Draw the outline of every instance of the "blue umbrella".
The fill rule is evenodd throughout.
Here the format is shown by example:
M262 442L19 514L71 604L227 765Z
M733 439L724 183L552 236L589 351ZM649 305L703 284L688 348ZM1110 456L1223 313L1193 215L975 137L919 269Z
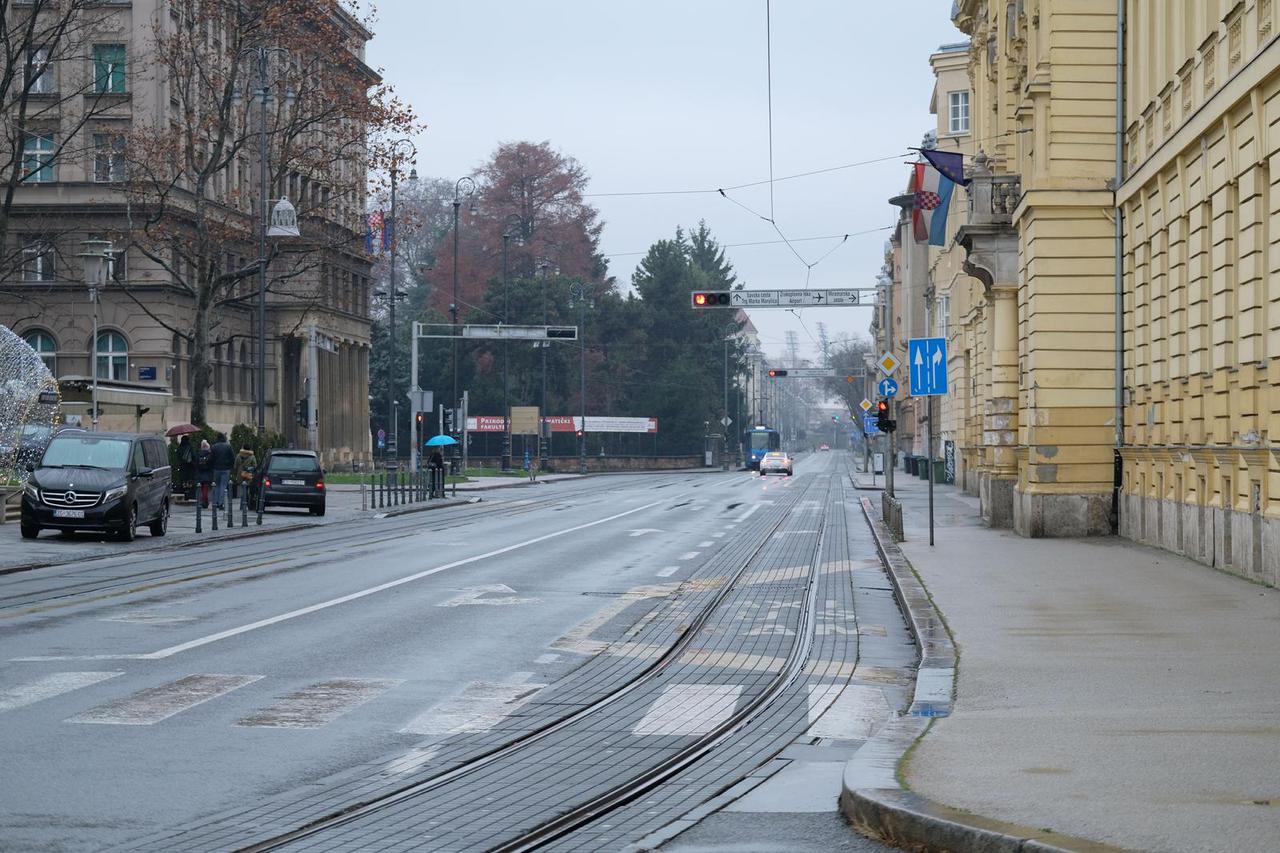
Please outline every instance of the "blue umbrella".
M438 435L429 439L426 443L427 446L444 446L458 444L457 440L447 435Z

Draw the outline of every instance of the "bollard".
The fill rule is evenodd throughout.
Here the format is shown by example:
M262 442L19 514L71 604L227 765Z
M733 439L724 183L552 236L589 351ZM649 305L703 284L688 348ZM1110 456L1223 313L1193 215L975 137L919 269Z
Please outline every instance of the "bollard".
M247 528L248 524L248 484L242 484L241 489L241 497L240 501L241 515L241 528Z
M365 486L365 477L364 472L361 472L360 489L362 511L366 511L368 509L367 502L367 498Z
M257 511L257 516L256 525L261 526L263 522L263 517L265 497L265 490L261 484L260 485L258 494Z
M399 470L394 470L389 473L391 480L391 491L392 505L397 507L400 503L399 480Z
M234 529L234 506L231 494L232 487L229 481L227 491L224 497L226 504L226 510L227 514L226 523L227 529Z
M197 489L196 506L196 518L195 533L203 533L202 524L202 520L201 503L198 490Z
M210 512L211 520L211 529L214 531L218 531L219 527L218 512L215 506L214 507L211 502Z
M377 476L378 490L378 503L379 509L384 509L386 506L386 493L385 472Z

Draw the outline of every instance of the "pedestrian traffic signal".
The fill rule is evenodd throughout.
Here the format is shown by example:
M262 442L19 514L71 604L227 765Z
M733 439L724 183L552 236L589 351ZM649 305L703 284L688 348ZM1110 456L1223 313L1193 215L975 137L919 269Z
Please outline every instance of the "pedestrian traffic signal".
M454 431L454 410L447 408L443 410L443 422L441 426L442 432L446 434L452 434Z
M840 420L840 416L837 414L832 416L832 421L838 423Z
M788 376L788 371L785 369L770 369L768 373L769 378L784 377Z
M295 419L298 425L304 427L309 427L308 406L308 401L305 399L300 399L295 402Z
M691 294L692 308L701 308L729 307L731 303L731 296L729 291L696 291Z

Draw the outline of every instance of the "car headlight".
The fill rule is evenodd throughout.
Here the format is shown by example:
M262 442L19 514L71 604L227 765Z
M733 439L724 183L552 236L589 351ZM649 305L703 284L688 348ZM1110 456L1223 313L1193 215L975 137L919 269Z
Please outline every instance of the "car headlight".
M39 491L37 486L31 483L27 483L24 488L24 492L27 496L36 501L39 501Z
M103 501L106 502L122 497L127 493L127 486L122 485L111 489L106 492L103 497Z

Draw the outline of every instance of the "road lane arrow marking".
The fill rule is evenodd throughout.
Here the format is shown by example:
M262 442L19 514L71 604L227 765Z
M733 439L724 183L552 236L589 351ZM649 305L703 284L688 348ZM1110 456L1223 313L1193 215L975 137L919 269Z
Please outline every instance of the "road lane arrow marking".
M451 607L469 605L510 605L530 603L537 603L541 599L533 598L519 598L512 595L496 598L489 598L483 597L492 594L514 594L515 590L504 584L496 584L461 589L460 594L436 605L440 607Z
M645 528L641 529L634 529L630 531L630 537L639 537L651 533L658 533L662 532L660 529Z

